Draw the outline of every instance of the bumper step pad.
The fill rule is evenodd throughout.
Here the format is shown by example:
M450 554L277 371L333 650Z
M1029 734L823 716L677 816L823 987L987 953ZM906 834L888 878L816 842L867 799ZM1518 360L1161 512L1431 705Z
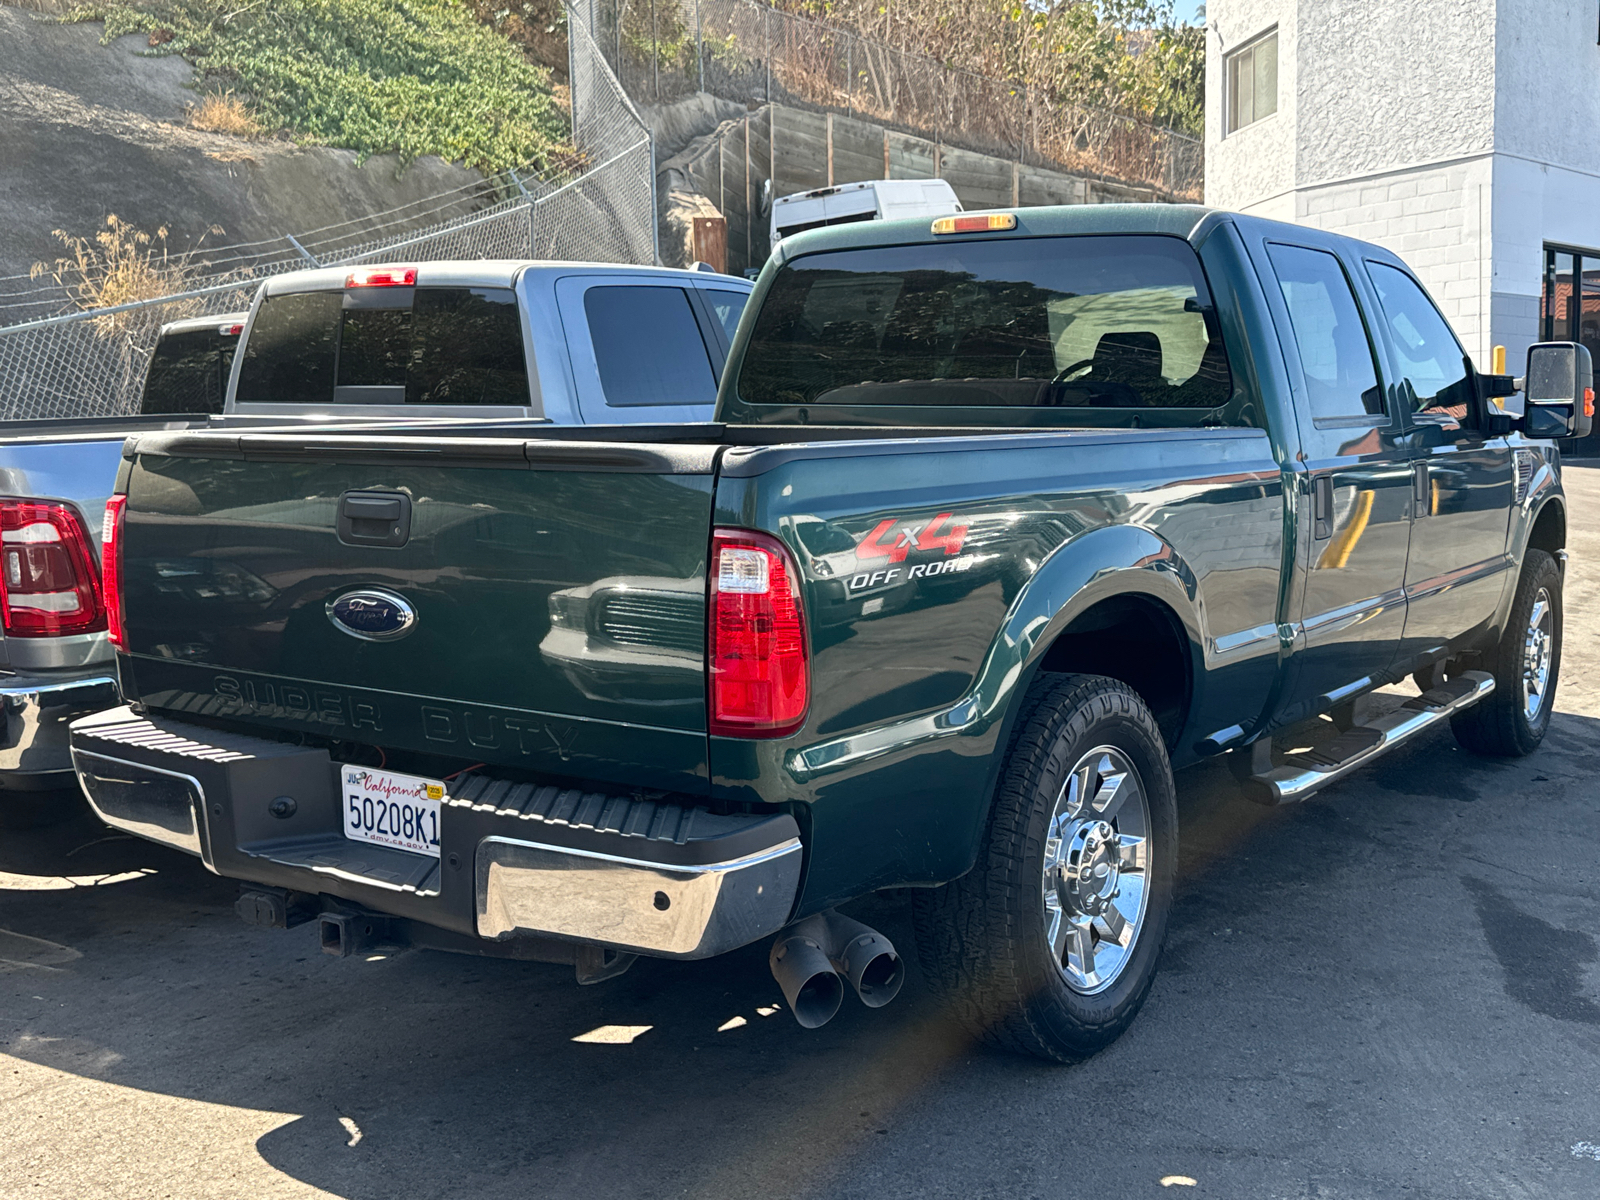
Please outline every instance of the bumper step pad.
M598 843L593 848L620 854L646 855L679 865L699 865L743 856L774 844L769 830L774 816L749 814L717 815L708 809L671 802L503 780L471 773L452 785L448 803L540 825L609 836L609 843ZM637 845L629 846L636 839L656 844L647 850ZM534 830L518 830L514 836L537 836Z

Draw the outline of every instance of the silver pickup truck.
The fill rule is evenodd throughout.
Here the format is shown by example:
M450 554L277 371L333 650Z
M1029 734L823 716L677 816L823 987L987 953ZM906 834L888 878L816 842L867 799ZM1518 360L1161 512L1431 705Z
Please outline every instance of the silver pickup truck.
M416 424L440 421L547 421L554 425L658 424L710 420L723 364L751 286L746 280L705 272L606 264L475 261L329 268L283 274L262 284L248 313L172 324L155 356L141 414L123 417L0 423L0 708L0 825L34 824L71 811L77 800L66 738L69 720L119 703L100 587L101 524L127 435L161 430ZM218 405L228 340L237 336Z

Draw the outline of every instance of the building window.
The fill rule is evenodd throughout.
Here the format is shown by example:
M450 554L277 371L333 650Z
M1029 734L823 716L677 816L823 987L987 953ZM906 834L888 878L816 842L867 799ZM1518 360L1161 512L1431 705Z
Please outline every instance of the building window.
M1227 92L1225 107L1226 134L1230 134L1277 111L1277 78L1278 44L1277 31L1273 30L1225 57L1225 76Z

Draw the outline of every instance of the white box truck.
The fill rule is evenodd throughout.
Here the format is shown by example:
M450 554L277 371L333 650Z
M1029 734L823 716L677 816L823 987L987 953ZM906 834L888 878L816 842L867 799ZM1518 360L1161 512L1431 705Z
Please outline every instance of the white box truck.
M838 185L783 197L772 202L770 242L775 248L782 238L815 228L859 221L923 216L934 217L961 212L962 207L949 183L942 179L917 180L872 180Z

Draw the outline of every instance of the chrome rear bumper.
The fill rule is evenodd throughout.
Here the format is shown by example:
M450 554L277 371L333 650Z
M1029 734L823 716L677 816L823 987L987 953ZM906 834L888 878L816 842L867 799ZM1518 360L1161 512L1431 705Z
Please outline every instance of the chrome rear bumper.
M0 788L37 782L69 785L72 768L69 741L69 725L75 719L116 705L120 698L115 672L102 665L90 670L0 675L0 709L4 715L3 733L0 737Z
M161 715L141 718L125 706L82 719L72 726L72 753L88 802L108 825L192 854L220 875L296 892L336 896L379 912L494 941L550 938L660 957L702 959L748 944L785 926L798 895L803 855L797 823L789 813L717 814L698 806L466 775L451 783L440 812L439 858L347 840L343 834L337 767L325 751L192 726Z
M654 955L690 959L708 957L743 946L782 928L792 908L799 882L803 848L797 836L737 860L697 866L674 866L645 860L579 851L503 837L488 837L479 843L476 857L477 931L489 939L530 932L596 942Z

